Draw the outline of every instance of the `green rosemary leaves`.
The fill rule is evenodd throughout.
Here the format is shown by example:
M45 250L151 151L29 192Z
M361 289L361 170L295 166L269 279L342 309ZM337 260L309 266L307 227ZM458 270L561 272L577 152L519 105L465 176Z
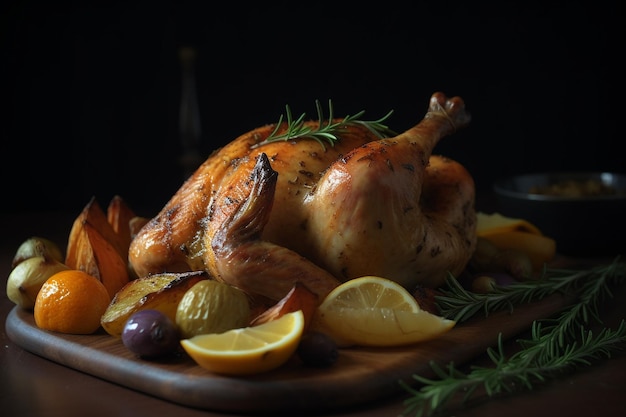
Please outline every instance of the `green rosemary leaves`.
M276 125L274 131L264 140L252 146L253 149L273 142L294 140L307 138L316 140L325 150L325 141L332 147L339 139L338 133L347 126L354 125L362 125L368 129L379 138L391 137L397 134L382 123L392 115L393 110L388 112L385 116L377 120L371 121L364 121L359 119L365 112L361 111L352 116L347 116L337 122L333 122L333 108L331 99L328 103L329 115L325 118L320 102L316 99L316 107L318 119L318 126L310 126L305 123L306 113L302 113L297 119L293 119L290 107L286 105L286 118L287 128L284 133L277 133L283 125L284 117L282 113Z
M478 396L480 392L489 397L531 388L563 373L581 366L590 365L591 361L610 357L613 352L626 348L626 323L623 319L616 329L603 328L595 334L586 327L592 319L600 322L598 315L599 302L611 295L610 286L626 282L626 264L618 259L611 263L582 271L562 269L546 269L540 281L522 282L505 287L500 287L492 294L476 294L465 291L454 278L449 279L441 297L436 298L443 315L461 322L481 312L485 314L504 309L512 309L521 303L536 301L555 293L568 293L577 297L577 302L562 311L557 317L533 322L530 339L518 341L521 350L507 358L503 349L503 342L500 336L496 349L490 349L486 352L493 363L492 367L471 367L468 373L461 372L451 362L445 370L432 362L431 366L438 379L431 379L416 375L412 377L422 386L417 390L402 381L401 385L413 396L405 401L406 408L404 415L427 416L443 411L453 399L460 399L462 404Z

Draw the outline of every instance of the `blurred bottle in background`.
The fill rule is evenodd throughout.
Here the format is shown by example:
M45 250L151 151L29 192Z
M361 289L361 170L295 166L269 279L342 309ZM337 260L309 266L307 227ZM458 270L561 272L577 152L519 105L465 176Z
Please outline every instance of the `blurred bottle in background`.
M182 76L180 106L179 121L179 135L182 148L182 152L179 161L183 171L183 179L186 180L197 168L203 161L200 150L202 135L199 109L196 86L195 71L196 50L192 47L186 47L179 48L179 57L181 65L181 72Z

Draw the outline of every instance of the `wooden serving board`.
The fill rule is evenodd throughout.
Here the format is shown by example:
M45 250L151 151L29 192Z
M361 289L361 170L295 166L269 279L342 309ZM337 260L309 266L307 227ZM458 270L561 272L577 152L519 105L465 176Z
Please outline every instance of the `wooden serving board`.
M305 367L296 357L279 369L261 375L242 377L230 377L213 374L198 366L185 353L166 361L150 361L139 359L126 349L120 341L103 332L92 335L71 335L42 331L36 327L32 313L16 307L7 316L6 329L9 338L24 349L53 361L123 386L173 402L187 406L209 410L231 412L303 411L319 411L359 405L389 397L402 391L400 379L412 385L416 382L411 375L433 376L429 362L434 361L444 366L453 361L457 366L483 354L488 347L496 345L500 332L505 339L509 339L529 328L533 321L548 317L565 307L567 300L558 294L541 301L515 308L513 314L506 311L493 314L486 318L459 324L449 332L436 340L401 348L359 348L341 349L338 361L330 368L318 369Z

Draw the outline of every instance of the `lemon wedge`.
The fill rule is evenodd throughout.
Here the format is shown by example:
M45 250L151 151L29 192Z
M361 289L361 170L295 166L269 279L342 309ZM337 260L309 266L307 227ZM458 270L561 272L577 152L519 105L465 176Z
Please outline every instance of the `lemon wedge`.
M530 222L524 219L507 217L497 213L488 214L481 212L477 212L477 228L476 232L478 236L481 236L511 232L523 232L538 235L542 235L541 230L536 226Z
M358 309L377 308L386 308L403 311L418 312L420 307L416 299L403 287L399 283L385 278L374 276L363 276L345 282L329 293L323 301L322 306L331 307L335 309L345 307Z
M435 338L447 332L455 326L455 322L422 310L414 297L400 284L382 277L366 276L347 281L330 292L318 308L311 324L313 330L328 334L340 346L362 346L381 347L400 346L417 343Z
M527 220L516 218L509 218L498 213L488 214L479 212L477 215L477 236L488 240L500 249L512 249L521 251L529 255L534 271L540 271L546 263L550 262L556 256L556 241L549 236L545 236L539 228Z
M556 240L546 236L517 231L509 231L511 232L496 233L482 236L501 250L512 249L526 253L530 259L534 271L541 271L544 266L555 258L556 254Z
M277 319L257 326L234 329L221 333L199 335L188 339L182 339L180 343L189 356L200 366L212 372L228 375L250 375L270 371L283 365L295 353L303 333L305 321L301 310L285 314Z

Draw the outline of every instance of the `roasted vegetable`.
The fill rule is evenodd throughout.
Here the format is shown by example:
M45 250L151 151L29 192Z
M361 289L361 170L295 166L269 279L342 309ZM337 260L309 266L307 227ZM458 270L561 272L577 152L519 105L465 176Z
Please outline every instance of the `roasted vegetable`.
M34 256L19 262L11 272L8 278L6 292L8 297L12 302L21 307L27 309L33 309L37 295L45 281L54 274L60 271L69 269L66 265L54 259L47 258L43 256Z
M250 325L255 326L278 318L285 314L302 309L305 321L305 330L307 329L315 312L316 307L321 301L317 295L300 282L296 282L290 291L280 300L276 304L264 311L252 320Z
M190 338L197 335L211 333L221 333L236 328L248 326L250 315L250 305L247 295L242 291L230 285L213 280L204 280L197 283L186 292L178 305L175 318L175 322L178 327L183 338Z
M178 305L187 290L200 281L209 278L208 274L202 270L197 272L173 273L164 273L138 278L129 282L121 289L115 295L101 319L101 324L105 331L115 337L121 337L125 323L131 315L137 311L147 309L154 309L162 312L175 322Z
M480 274L488 272L505 273L509 274L515 278L521 280L529 279L533 277L534 267L533 261L529 255L521 249L510 248L502 249L487 238L482 237L478 237L476 249L469 262L468 267L472 273L478 273Z
M107 208L107 221L111 226L113 230L116 234L120 243L121 254L123 255L124 259L127 259L128 250L132 238L131 233L131 220L136 217L135 213L125 201L119 195L115 195L110 202Z
M120 238L108 222L105 213L93 197L74 221L69 236L65 262L69 268L83 271L99 279L105 286L111 297L129 281L127 255Z
M54 242L46 238L34 236L25 240L18 248L12 261L11 267L14 268L21 262L29 258L37 256L42 256L48 259L52 259L60 262L64 261L63 253L60 247Z

